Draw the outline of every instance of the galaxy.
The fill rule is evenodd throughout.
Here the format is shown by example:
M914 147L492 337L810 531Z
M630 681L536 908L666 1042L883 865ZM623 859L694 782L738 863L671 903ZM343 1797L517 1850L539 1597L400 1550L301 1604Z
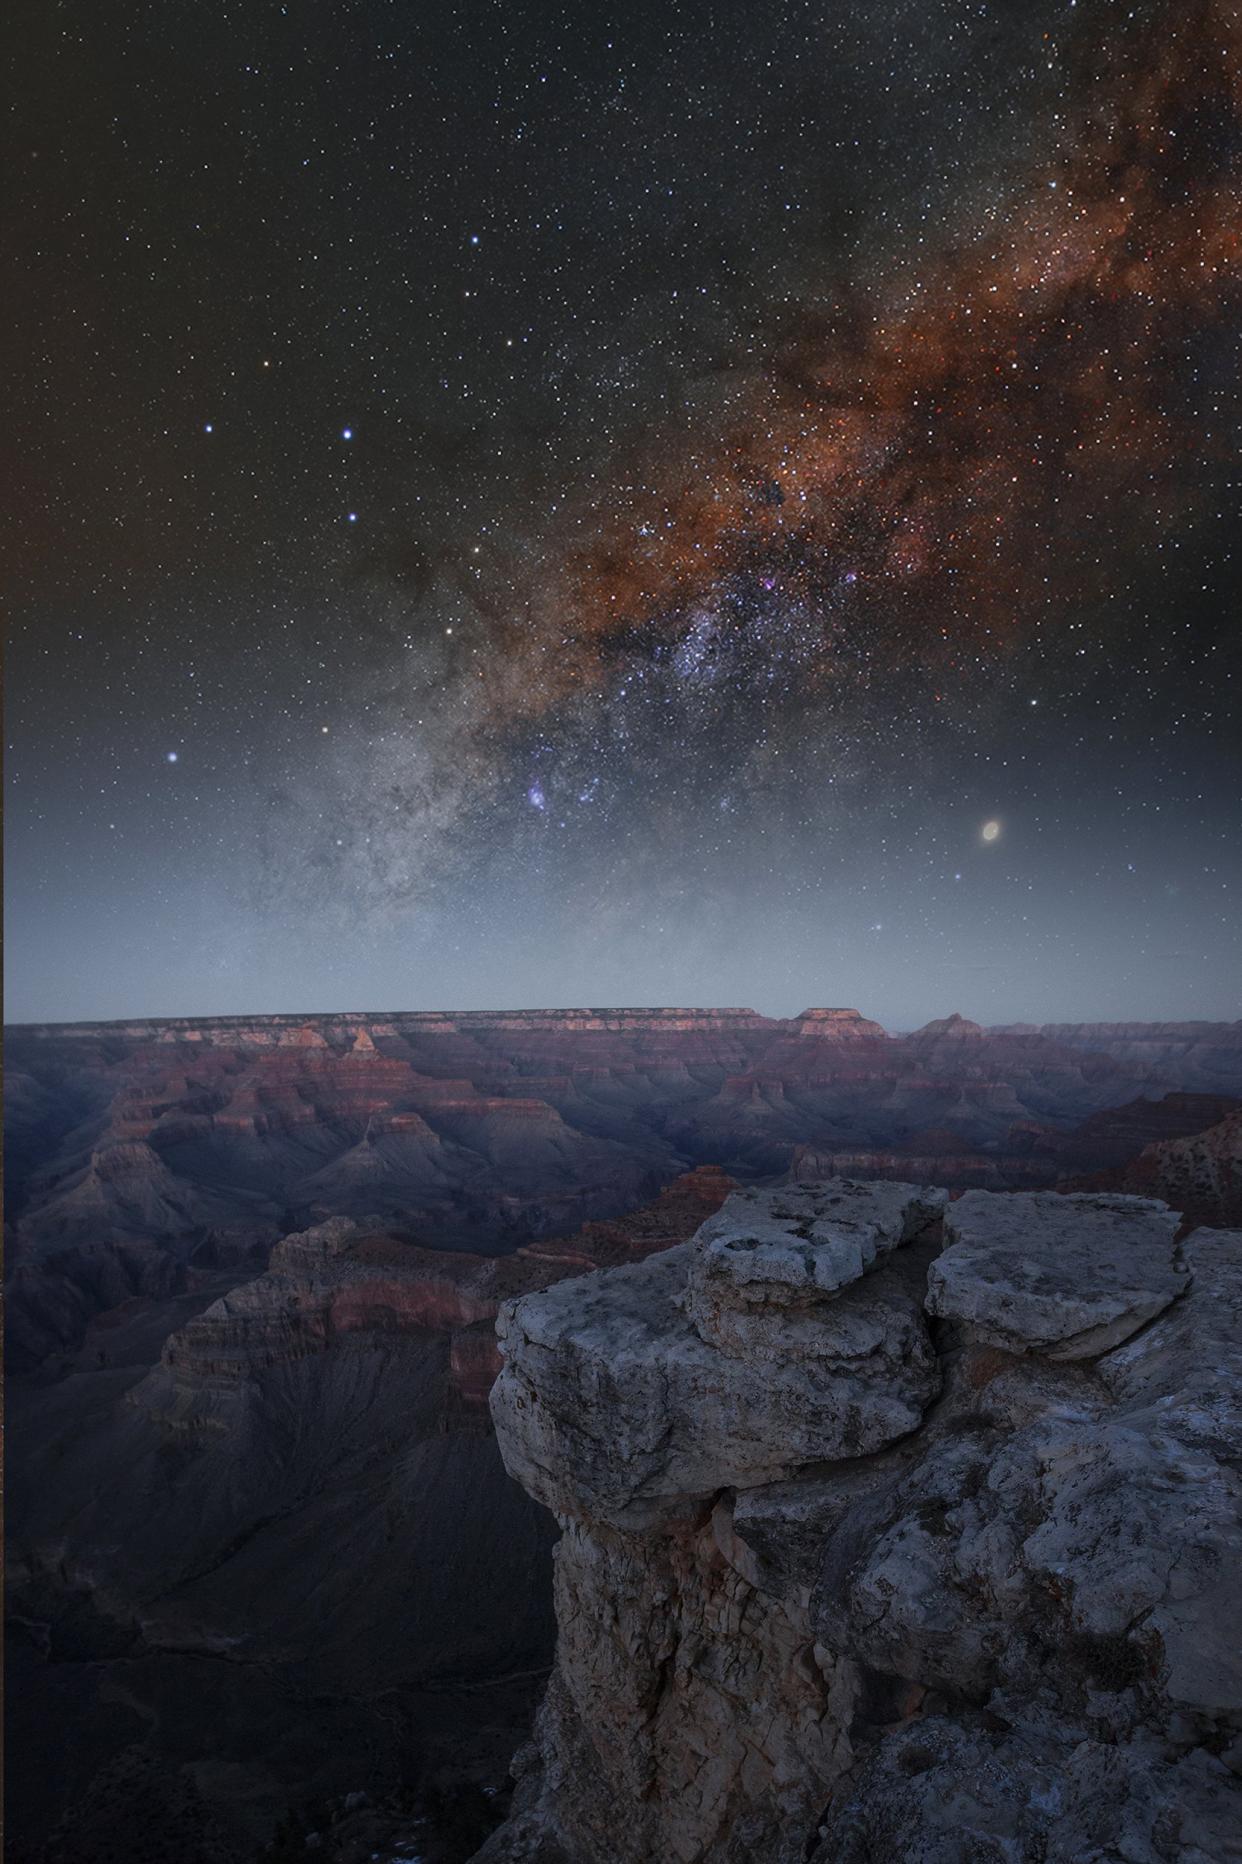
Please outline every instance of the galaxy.
M224 22L112 6L32 22L33 80L19 107L19 202L10 295L18 327L8 691L8 1014L20 1018L573 1002L753 1003L771 1014L841 1000L901 1027L951 1006L987 1021L1234 1014L1239 990L1238 498L1242 19L1229 4L932 4L408 9L360 2L345 15L242 4Z

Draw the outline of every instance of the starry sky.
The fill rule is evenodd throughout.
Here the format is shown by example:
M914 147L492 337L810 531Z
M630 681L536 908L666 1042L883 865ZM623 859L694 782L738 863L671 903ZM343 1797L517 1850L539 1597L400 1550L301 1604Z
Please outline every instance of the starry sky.
M1237 1016L1242 1001L1238 592L1242 10L1221 0L720 0L715 4L189 0L24 2L4 293L16 330L6 541L6 1014L10 1020L275 1011L628 1003L746 1004L774 1014L846 1002L898 1029L956 1009L984 1021Z

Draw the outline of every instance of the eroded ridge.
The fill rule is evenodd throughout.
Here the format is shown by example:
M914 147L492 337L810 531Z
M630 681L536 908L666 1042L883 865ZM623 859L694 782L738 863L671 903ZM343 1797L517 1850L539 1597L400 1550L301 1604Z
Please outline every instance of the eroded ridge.
M649 1261L532 1294L500 1310L505 1364L491 1403L507 1467L563 1524L556 1562L557 1661L508 1822L479 1854L480 1863L654 1864L655 1860L837 1864L1117 1860L1206 1864L1241 1856L1242 1678L1238 1446L1242 1421L1242 1234L1200 1230L1178 1247L1175 1217L1150 1199L971 1194L955 1203L926 1186L832 1182L734 1195L689 1243Z

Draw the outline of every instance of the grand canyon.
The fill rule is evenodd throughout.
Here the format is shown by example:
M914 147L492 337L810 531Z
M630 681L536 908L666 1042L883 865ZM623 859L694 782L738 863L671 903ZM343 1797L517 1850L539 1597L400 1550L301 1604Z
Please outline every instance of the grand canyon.
M95 0L18 9L6 184L12 483L5 497L5 1242L6 1854L13 1864L1242 1864L1242 384L1242 4L1237 0L473 0L193 6Z
M314 1853L326 1860L497 1857L606 1858L599 1809L629 1790L646 1805L625 1858L802 1857L825 1805L908 1763L873 1751L879 1728L909 1731L938 1703L951 1722L926 1767L976 1766L979 1730L952 1720L949 1656L932 1677L869 1655L868 1737L846 1763L825 1734L796 1733L823 1676L798 1708L781 1695L793 1655L832 1641L802 1599L842 1512L898 1476L925 1524L955 1446L1054 1413L1083 1370L1040 1371L1026 1347L944 1297L930 1335L911 1303L955 1249L955 1210L1022 1210L1034 1252L1058 1212L1079 1213L1089 1259L1092 1211L1129 1211L1138 1251L1179 1251L1153 1312L1185 1309L1185 1236L1221 1266L1242 1213L1242 1022L981 1027L954 1014L896 1035L852 1009L811 1009L784 1020L741 1009L348 1014L13 1026L6 1033L10 1851L31 1862L185 1856L220 1864ZM811 1420L797 1454L755 1393L717 1402L751 1409L766 1445L739 1471L705 1423L661 1421L695 1440L652 1514L596 1497L557 1427L536 1456L519 1389L528 1372L522 1315L563 1330L617 1288L660 1286L756 1197L797 1209L844 1184L891 1256L856 1280L892 1336L845 1408L862 1418L855 1448L817 1414L812 1350L792 1405ZM709 1732L633 1650L644 1643L642 1585L676 1596L708 1671L721 1664L721 1562L757 1604L742 1662L769 1706L781 1756L742 1764L682 1819L659 1810L691 1789L673 1767L656 1790L625 1771L658 1723L673 1755L700 1741L737 1747L737 1729ZM540 1393L629 1466L646 1362L614 1368L599 1345L543 1351ZM634 1619L593 1684L575 1641L625 1599ZM712 1351L773 1367L774 1345L735 1339L724 1319L695 1320ZM886 1790L874 1819L915 1832L921 1814ZM622 1774L595 1779L582 1757L617 1743ZM683 1349L644 1321L635 1330L670 1367ZM514 1764L540 1703L540 1766ZM775 1324L804 1329L816 1315L801 1299ZM897 1856L833 1841L823 1858ZM552 1805L567 1769L581 1777L572 1805ZM837 1497L826 1471L859 1457ZM612 1723L582 1720L593 1689ZM868 1211L904 1210L893 1234Z

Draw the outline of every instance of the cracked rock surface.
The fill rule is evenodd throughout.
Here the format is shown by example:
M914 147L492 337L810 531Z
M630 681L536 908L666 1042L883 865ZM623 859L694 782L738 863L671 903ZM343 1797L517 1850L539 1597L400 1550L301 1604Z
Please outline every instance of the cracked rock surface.
M686 1245L650 1262L531 1294L501 1312L506 1367L491 1400L506 1465L563 1524L556 1560L557 1661L507 1821L479 1854L478 1864L657 1864L656 1860L844 1864L1212 1864L1242 1857L1242 1233L1203 1230L1175 1246L1176 1218L1147 1199L969 1194L953 1205L924 1187L830 1183L736 1196Z
M936 1194L905 1186L847 1187L840 1181L847 1220L786 1215L829 1205L836 1193L734 1194L724 1210L738 1209L736 1231L712 1218L691 1242L644 1262L588 1279L577 1279L501 1309L496 1327L506 1359L492 1404L510 1473L553 1512L633 1528L685 1513L688 1497L702 1502L722 1487L752 1488L817 1461L870 1454L915 1428L939 1386L939 1371L921 1304L927 1245L899 1263L887 1260L908 1232L912 1239L937 1221Z
M1169 1305L1184 1290L1189 1276L1173 1240L1180 1220L1164 1203L1136 1197L1044 1192L1001 1196L977 1191L964 1195L947 1218L947 1247L929 1275L928 1312L967 1323L977 1338L1016 1352L1035 1350L1055 1359L1091 1358L1121 1343Z

